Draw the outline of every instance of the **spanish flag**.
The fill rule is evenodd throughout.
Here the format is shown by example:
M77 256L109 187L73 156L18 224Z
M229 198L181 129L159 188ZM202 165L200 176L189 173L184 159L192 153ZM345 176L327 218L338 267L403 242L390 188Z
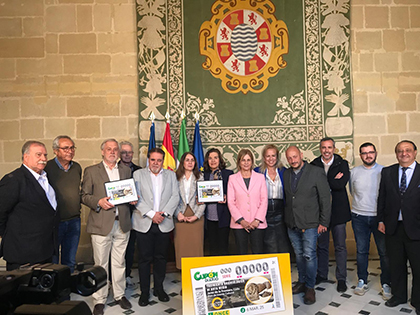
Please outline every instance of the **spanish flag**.
M174 171L176 167L176 163L175 161L173 148L171 136L170 131L170 124L167 122L163 141L162 145L162 149L165 153L165 156L163 164L163 168L168 169Z

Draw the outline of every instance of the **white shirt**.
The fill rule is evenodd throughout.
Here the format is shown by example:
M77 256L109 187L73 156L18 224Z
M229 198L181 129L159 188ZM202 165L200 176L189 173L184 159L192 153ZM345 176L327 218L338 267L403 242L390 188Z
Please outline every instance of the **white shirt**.
M115 181L120 180L119 172L118 167L118 163L116 163L114 167L111 169L103 160L103 164L104 166L110 181ZM118 216L118 208L119 207L115 206L116 209L115 216Z
M156 175L148 168L152 184L153 198L153 209L146 213L146 216L150 218L152 220L156 212L159 212L163 184L162 181L162 177L163 169Z
M28 167L27 165L23 164L30 172L41 186L45 192L48 199L50 203L54 210L56 210L57 206L57 204L55 192L51 185L50 185L48 181L47 174L43 169L41 173L42 174L39 174Z
M408 166L405 173L406 173L406 189L408 188L414 172L416 165L416 161L415 161L409 166ZM403 173L402 168L403 167L399 166L399 179L398 183L400 187L402 174ZM398 220L401 221L403 220L402 213L400 209Z
M276 169L276 176L274 181L272 180L268 174L268 170L266 170L266 183L268 194L268 199L283 199L283 188L281 180L278 172Z
M184 184L185 192L185 196L186 204L188 204L189 200L189 196L191 184L192 182L192 178L194 175L195 174L190 174L190 176L188 180L185 175L184 175L182 179Z

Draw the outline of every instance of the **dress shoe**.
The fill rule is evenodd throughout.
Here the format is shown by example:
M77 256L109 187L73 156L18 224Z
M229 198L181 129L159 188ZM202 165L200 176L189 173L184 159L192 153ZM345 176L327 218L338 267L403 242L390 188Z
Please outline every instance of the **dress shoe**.
M169 297L163 289L154 289L153 291L153 295L158 297L159 301L163 302L167 302L171 299Z
M346 282L345 280L338 280L337 289L337 290L339 293L343 293L347 291L347 287Z
M103 304L96 304L94 307L93 311L93 315L103 315L104 313L104 309L105 305Z
M132 307L131 303L129 302L125 296L123 296L120 300L116 301L117 303L118 304L119 304L122 309L131 309Z
M315 303L316 301L315 294L315 290L312 288L306 288L306 291L304 297L304 304L309 305L311 305Z
M306 289L305 287L305 283L302 283L298 282L293 286L292 290L292 294L295 294L304 293Z
M143 292L140 296L138 304L143 307L143 306L147 306L149 303L149 295L144 293Z
M317 285L323 282L329 281L328 280L328 278L327 277L323 277L319 275L316 276L316 280L315 284Z
M385 305L389 307L394 307L399 305L402 304L406 303L406 301L399 300L394 296L389 299L389 300L385 302Z

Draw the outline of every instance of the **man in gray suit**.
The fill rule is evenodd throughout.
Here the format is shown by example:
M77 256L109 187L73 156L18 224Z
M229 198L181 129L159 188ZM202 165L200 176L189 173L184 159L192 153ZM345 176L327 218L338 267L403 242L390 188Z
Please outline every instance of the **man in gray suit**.
M150 284L150 270L151 264L153 261L154 290L154 294L160 301L165 302L169 301L169 296L164 292L163 283L166 272L166 258L170 241L169 232L174 229L173 214L177 207L180 199L178 183L174 172L169 170L163 169L162 170L165 152L157 147L148 151L148 158L149 164L147 168L135 171L133 177L135 181L139 199L132 217L133 229L136 230L139 255L139 273L141 293L139 301L139 306L145 306L149 304Z
M109 257L111 253L111 263L113 290L114 300L124 309L131 309L131 304L124 295L125 289L125 253L131 227L129 204L122 204L115 206L109 202L110 197L106 197L105 182L127 179L131 177L131 171L129 167L117 163L119 156L119 143L114 139L107 139L101 145L103 161L98 164L87 167L84 172L82 187L82 203L90 208L87 226L87 232L91 234L92 245L95 265L101 266L108 272ZM103 315L108 293L108 284L92 295L94 299L94 315Z
M318 235L326 231L329 224L331 211L330 194L330 190L326 175L323 169L309 164L303 161L303 154L296 146L291 146L286 151L286 157L290 166L284 173L285 207L285 221L288 228L289 237L295 252L298 271L298 281L292 289L292 294L305 293L304 299L304 303L309 305L316 302L314 288L316 279L317 265L317 251L316 253Z

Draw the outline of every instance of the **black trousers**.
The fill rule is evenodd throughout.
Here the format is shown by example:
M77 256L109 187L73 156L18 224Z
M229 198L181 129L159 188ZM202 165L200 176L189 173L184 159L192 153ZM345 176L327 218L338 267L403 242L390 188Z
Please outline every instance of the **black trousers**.
M206 224L207 226L207 235L209 243L209 251L211 256L224 256L229 254L228 248L229 244L229 239L230 227L219 228L219 221L213 221L207 220Z
M411 304L418 310L420 310L420 241L409 239L405 231L402 221L398 223L396 231L393 235L386 235L386 249L389 256L391 275L391 287L393 296L399 300L403 301L407 301L408 295L407 291L408 281L407 260L409 261L412 273L412 285Z
M266 217L266 221L268 225L265 231L264 244L264 253L291 253L292 249L287 230L284 220L284 203L282 199L268 199L268 207Z
M131 275L131 269L133 264L134 258L135 247L136 239L136 232L135 230L131 230L125 256L126 262L126 277L132 276Z
M153 224L147 233L143 233L136 231L137 239L137 243L139 254L139 264L138 268L139 270L140 288L142 293L150 294L150 276L151 264L153 263L154 288L157 290L163 289L163 283L166 273L167 254L170 242L170 238L169 233L165 233L161 232L157 224Z
M253 254L263 254L265 229L257 229L253 230L249 233L244 229L233 229L235 237L236 249L238 255L248 255L248 239L251 245L251 250Z

